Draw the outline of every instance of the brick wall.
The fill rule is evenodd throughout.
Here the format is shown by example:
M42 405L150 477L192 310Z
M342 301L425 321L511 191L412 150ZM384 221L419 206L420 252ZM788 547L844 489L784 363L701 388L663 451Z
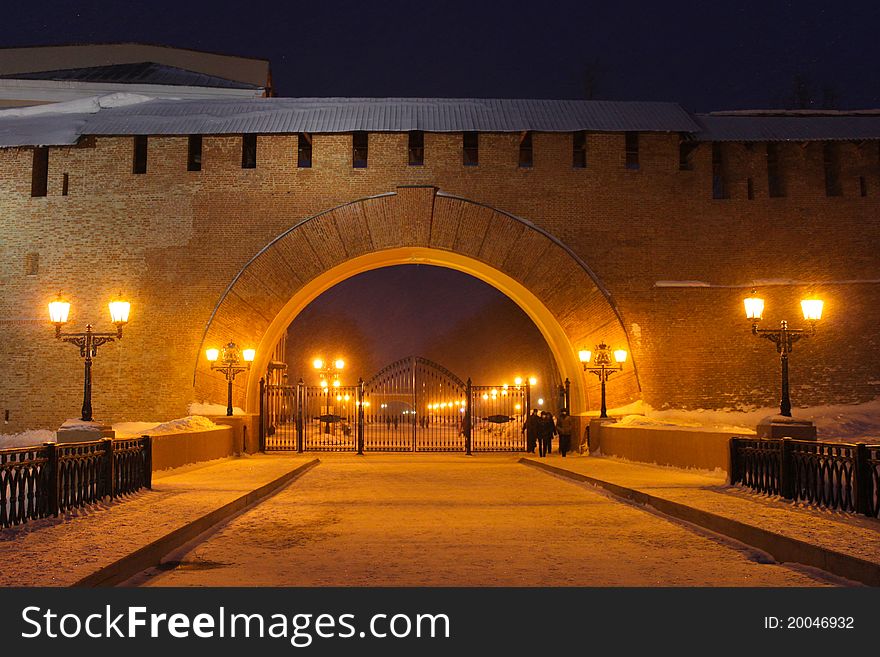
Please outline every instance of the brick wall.
M827 281L813 290L826 298L826 315L815 338L797 344L790 364L794 405L863 401L874 397L880 384L880 288L878 274L880 167L877 143L840 143L842 197L825 197L821 144L780 144L787 197L768 198L764 145L724 144L730 199L712 200L711 144L702 144L693 152L691 171L679 171L678 135L641 134L639 170L624 168L624 134L590 134L586 169L572 169L570 134L534 134L534 167L517 167L519 134L480 134L479 167L462 167L461 134L425 134L425 166L407 167L407 135L370 133L368 168L352 169L350 134L313 135L313 168L296 168L296 136L259 136L256 169L241 169L240 136L205 136L202 172L187 172L187 137L149 137L147 174L132 175L132 137L88 138L81 147L50 148L47 198L30 198L32 148L0 149L0 414L9 409L10 421L1 431L54 426L80 409L82 361L74 348L56 343L46 319L46 304L59 289L73 302L70 330L93 321L99 330L109 330L106 302L120 290L132 301L132 317L122 342L101 346L94 367L96 416L110 421L166 419L183 415L194 396L193 377L202 336L216 304L241 268L271 240L304 218L356 199L395 191L399 186L424 185L522 217L561 239L588 265L611 294L626 329L645 400L656 407L728 407L740 404L773 405L778 399L778 360L771 344L751 336L740 303L753 279ZM799 326L797 300L812 289L798 285L762 286L768 326L784 318ZM305 278L338 256L312 247L286 259L287 275ZM724 287L655 287L662 280L698 280ZM39 273L25 275L26 254L39 253ZM285 292L271 289L271 275L254 282L269 298ZM69 196L61 196L63 174L69 175ZM860 196L859 176L866 178L867 196ZM220 381L212 401L225 401ZM754 200L747 199L747 178L752 178ZM248 308L247 313L266 314L266 308Z

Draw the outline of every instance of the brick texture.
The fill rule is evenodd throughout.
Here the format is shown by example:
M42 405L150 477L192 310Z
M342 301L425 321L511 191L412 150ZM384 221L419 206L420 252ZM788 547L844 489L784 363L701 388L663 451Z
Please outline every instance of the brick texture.
M122 341L101 347L93 367L95 415L109 421L169 419L183 415L190 400L225 402L225 381L207 371L200 349L209 342L257 341L291 297L328 269L380 249L415 245L469 256L522 283L554 313L574 352L582 346L628 341L633 361L608 384L610 406L641 396L654 407L720 408L778 403L779 364L771 343L752 337L740 303L753 280L799 283L762 286L768 327L784 319L801 326L798 299L812 291L826 298L826 314L815 337L797 344L790 363L794 405L861 402L875 397L880 386L880 220L880 166L877 143L840 143L842 197L826 198L821 143L779 145L786 197L769 199L764 145L723 144L730 199L712 200L711 144L700 144L691 156L692 170L679 171L677 135L641 134L639 170L625 169L623 134L590 134L586 169L571 168L571 135L535 133L533 168L517 167L518 135L480 134L479 167L463 167L460 134L425 134L425 165L407 166L406 134L370 133L368 168L352 169L350 134L313 135L313 168L296 168L296 136L259 136L256 169L241 169L241 136L205 136L202 172L187 172L187 137L150 137L147 174L133 175L131 137L86 138L80 146L49 149L48 196L31 198L32 148L0 149L0 412L10 411L3 432L56 425L79 412L82 362L75 348L54 341L45 304L60 290L73 302L70 331L92 321L98 330L110 330L106 301L120 290L132 301L132 316ZM578 375L573 382L591 408L598 405L597 379ZM656 281L705 281L714 287L656 287ZM39 253L39 272L26 275L26 254ZM236 404L245 405L246 377L236 379ZM69 196L61 196L63 174L69 175ZM860 195L859 177L865 177L867 196ZM751 177L754 199L746 198Z

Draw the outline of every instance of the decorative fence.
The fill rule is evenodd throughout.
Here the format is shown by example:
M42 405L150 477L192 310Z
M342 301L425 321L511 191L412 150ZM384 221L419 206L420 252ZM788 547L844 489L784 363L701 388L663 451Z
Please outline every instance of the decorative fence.
M788 439L762 439L733 437L730 442L730 479L732 484L739 484L762 493L833 509L880 518L880 445L829 443Z
M70 443L45 443L41 446L0 450L0 527L5 527L48 516L56 516L65 511L137 491L141 488L151 488L152 461L150 436L139 438L115 440L109 438L92 442Z

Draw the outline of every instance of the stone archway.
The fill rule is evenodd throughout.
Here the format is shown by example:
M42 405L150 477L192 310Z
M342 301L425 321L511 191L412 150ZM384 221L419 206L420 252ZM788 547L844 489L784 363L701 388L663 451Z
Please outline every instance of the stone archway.
M251 411L257 409L259 374L265 371L272 349L295 316L315 298L334 285L361 272L393 265L418 263L452 268L477 277L507 295L531 318L547 342L563 378L571 379L572 409L575 414L598 406L597 383L586 379L577 358L577 349L603 341L613 344L628 344L626 332L610 295L586 264L568 247L542 229L525 220L484 205L437 191L435 187L400 187L394 192L355 201L304 219L273 240L241 269L219 300L206 327L199 353L206 344L222 344L231 338L237 343L257 346L257 359L246 382L236 379L235 402ZM197 398L225 399L225 379L211 371L199 354L193 376ZM641 391L634 362L609 386L609 407L635 400Z

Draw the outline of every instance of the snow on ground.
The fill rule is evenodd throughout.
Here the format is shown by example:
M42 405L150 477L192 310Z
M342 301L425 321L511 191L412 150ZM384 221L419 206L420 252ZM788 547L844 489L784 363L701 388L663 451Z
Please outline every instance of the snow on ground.
M184 418L177 419L162 423L136 422L117 423L112 426L118 437L150 435L199 431L214 429L218 427L214 422L204 416L192 415Z
M225 405L204 402L200 403L194 402L189 405L188 409L189 415L216 416L225 416L227 413L227 406ZM244 415L245 411L238 407L233 407L233 415Z
M55 442L55 432L50 430L42 429L36 430L28 430L13 434L0 434L0 449L4 449L25 446L40 445L45 442Z
M716 538L709 538L634 505L622 503L601 492L521 465L513 455L371 455L367 457L322 454L320 465L276 495L231 520L203 542L171 557L182 562L177 569L153 574L147 586L663 586L814 586L828 583L766 561L753 550L733 547ZM566 463L561 457L552 460L554 465Z
M128 422L114 423L112 427L118 438L126 438L136 436L200 431L218 428L216 424L206 417L195 415L163 422ZM0 434L0 449L39 445L45 442L55 442L56 438L55 431L44 429L30 430L14 434Z
M768 416L778 415L778 407L727 409L717 410L697 409L693 410L675 409L656 410L649 405L639 401L626 406L609 410L609 415L619 418L619 423L634 426L646 426L725 431L729 432L752 433L760 420ZM816 424L819 440L846 441L865 441L880 444L880 398L862 404L818 406L792 409L794 418L811 420ZM597 416L598 412L594 411L588 415Z

